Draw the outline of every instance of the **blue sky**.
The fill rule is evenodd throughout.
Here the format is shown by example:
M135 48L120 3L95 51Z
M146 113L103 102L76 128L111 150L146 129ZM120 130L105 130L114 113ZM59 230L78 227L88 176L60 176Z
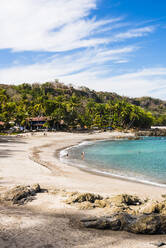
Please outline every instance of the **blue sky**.
M26 82L27 83L53 81L58 78L61 82L67 83L71 83L77 87L81 86L86 86L92 89L115 92L122 95L134 97L149 96L166 99L166 0L113 0L11 0L13 1L0 0L0 7L0 82L5 83L16 84Z

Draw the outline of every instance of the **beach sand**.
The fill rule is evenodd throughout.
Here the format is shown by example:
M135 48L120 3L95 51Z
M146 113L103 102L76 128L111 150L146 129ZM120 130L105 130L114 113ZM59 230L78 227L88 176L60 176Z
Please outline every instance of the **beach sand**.
M67 165L58 159L58 155L60 150L77 144L86 140L92 140L111 139L115 137L126 137L133 134L110 132L88 134L66 133L56 132L58 133L46 133L46 136L41 133L33 135L29 134L22 136L0 136L0 194L13 186L20 185L31 185L37 183L43 188L49 189L48 193L37 194L36 199L23 206L8 206L0 205L0 248L11 247L9 248L18 247L50 248L54 247L58 248L79 247L117 247L132 247L136 248L147 247L155 247L154 243L161 241L166 242L166 235L147 236L130 234L125 232L115 232L107 230L93 230L85 229L79 226L79 219L86 216L100 215L103 209L85 210L80 210L75 207L65 204L63 196L59 194L52 194L57 189L62 191L73 191L98 193L104 196L116 195L122 193L135 194L144 198L161 199L161 195L166 193L166 188L162 188L150 185L143 184L106 176L97 175L83 171L78 168Z

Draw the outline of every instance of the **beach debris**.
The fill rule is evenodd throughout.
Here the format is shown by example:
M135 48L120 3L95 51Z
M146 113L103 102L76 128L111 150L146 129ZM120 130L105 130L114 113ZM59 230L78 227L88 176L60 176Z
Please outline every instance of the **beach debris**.
M137 216L134 216L127 213L120 213L118 214L114 214L110 216L106 217L99 217L83 219L80 221L83 226L87 228L104 229L117 230L115 231L122 230L137 234L166 234L166 217L165 215L155 214L145 215L145 214Z
M10 202L13 204L21 205L29 201L32 201L34 198L35 194L41 192L41 189L39 184L35 184L31 186L17 186L5 192L1 197L1 201Z

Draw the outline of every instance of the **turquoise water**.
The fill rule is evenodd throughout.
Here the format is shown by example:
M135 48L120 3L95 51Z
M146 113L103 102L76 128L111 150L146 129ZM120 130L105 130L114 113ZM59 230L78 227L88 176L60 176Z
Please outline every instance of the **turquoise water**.
M104 141L96 142L83 145L71 148L68 152L69 155L67 159L76 165L99 171L130 178L140 180L159 183L162 184L166 184L166 137L145 137L140 140L126 140ZM83 160L80 153L86 152Z

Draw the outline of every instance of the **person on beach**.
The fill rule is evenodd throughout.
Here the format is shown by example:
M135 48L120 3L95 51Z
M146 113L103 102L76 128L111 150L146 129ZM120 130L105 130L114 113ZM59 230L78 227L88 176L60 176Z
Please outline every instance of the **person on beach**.
M83 160L85 156L85 152L82 152L81 155L81 156Z

